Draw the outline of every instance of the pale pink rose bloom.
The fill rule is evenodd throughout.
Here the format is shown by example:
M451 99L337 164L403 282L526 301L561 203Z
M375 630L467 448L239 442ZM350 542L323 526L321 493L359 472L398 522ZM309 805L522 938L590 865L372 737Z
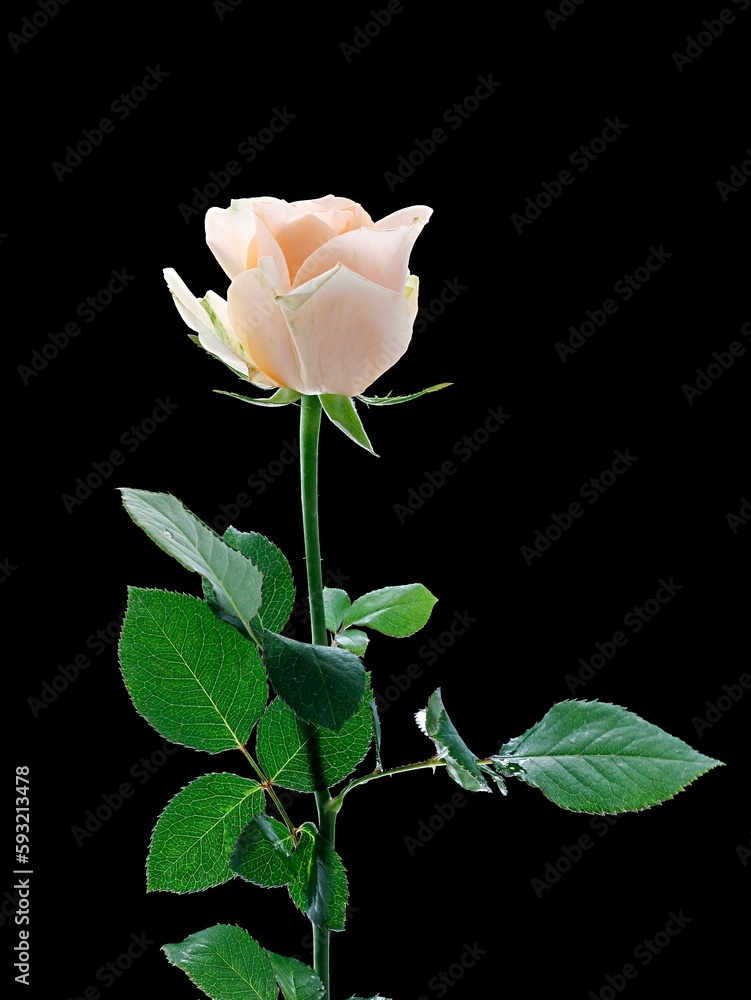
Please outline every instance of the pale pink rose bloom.
M361 206L347 199L329 195L321 199L291 203L271 197L235 200L228 209L210 208L206 216L206 241L231 281L226 304L211 291L199 304L172 269L164 271L179 311L204 348L262 387L288 387L306 395L320 394L359 395L407 351L417 310L418 280L407 269L412 246L433 210L425 206L411 206L375 222Z

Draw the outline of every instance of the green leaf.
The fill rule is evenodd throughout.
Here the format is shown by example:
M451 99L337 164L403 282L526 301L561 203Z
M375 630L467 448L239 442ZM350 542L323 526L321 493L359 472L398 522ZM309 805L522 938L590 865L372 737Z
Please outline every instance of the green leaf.
M215 392L235 398L245 402L257 405L277 407L288 405L295 402L301 398L301 394L291 389L285 388L281 388L268 397L248 397L237 393L221 390L214 390Z
M313 970L308 966L292 958L285 957L272 952L267 951L278 983L285 1000L320 1000L325 990L325 986Z
M220 924L191 935L180 943L164 945L163 949L170 963L182 969L201 990L214 1000L278 1000L278 990L271 960L267 952L243 929L234 925Z
M156 590L129 588L129 597L119 645L119 652L124 680L137 711L163 736L174 742L212 753L243 746L249 738L253 727L264 712L268 694L265 672L256 648L236 630L215 617L205 602L191 596Z
M229 862L237 839L256 813L264 812L264 789L256 781L227 773L215 773L197 778L175 795L160 816L152 834L147 864L147 890L152 891L193 892L221 884L234 877Z
M353 716L360 706L366 688L366 675L360 659L343 649L308 644L284 637L264 629L263 658L271 682L276 692L293 710L298 717L315 725L339 731L347 720Z
M284 824L274 818L258 814L254 817L238 838L229 861L230 869L250 883L265 887L279 887L287 885L292 875L290 857L294 847L293 838Z
M606 703L571 700L555 704L542 720L521 736L507 742L491 760L504 777L515 777L541 790L544 795L563 808L574 811L598 814L614 814L627 811L639 811L672 798L695 779L722 762L700 754L681 740L668 734L622 707Z
M344 615L351 605L350 599L344 590L333 588L324 588L323 593L326 628L335 633L339 628Z
M487 783L477 762L478 758L471 752L459 735L444 708L439 687L430 697L427 708L417 713L416 720L422 731L434 741L439 758L444 760L450 777L462 787L468 790L478 792L490 792L491 788Z
M437 600L422 584L412 584L402 586L388 587L367 593L354 602L344 616L343 626L360 625L368 626L390 636L405 637L412 635L425 625Z
M336 732L319 727L315 739L310 730L280 698L275 699L269 706L257 729L257 754L259 763L264 773L274 785L305 792L310 792L330 787L348 776L367 754L372 738L371 694L367 692L357 712Z
M381 722L376 701L373 698L369 703L371 708L376 755L377 767L378 772L383 770L381 755Z
M397 404L413 400L422 396L442 389L450 386L454 383L440 383L420 391L407 395L402 396L368 397L361 395L356 397L369 406L380 406Z
M294 904L317 926L326 931L342 931L345 927L348 892L346 871L338 854L320 835L312 823L306 823L300 829L301 840L293 856L296 876L289 882L289 892Z
M227 544L210 528L196 517L176 498L168 494L129 489L122 489L124 504L131 517L159 547L175 558L182 566L205 577L211 585L221 609L234 615L247 627L258 612L261 605L262 573L243 554Z
M273 632L279 632L287 622L293 608L295 597L295 589L292 571L288 561L280 549L262 534L255 532L241 532L231 526L224 531L223 540L239 551L255 565L263 573L262 596L262 603L257 616L263 627Z
M332 422L348 437L363 448L378 458L374 451L357 412L352 398L344 395L321 394L319 398L324 411Z
M364 656L369 642L369 636L363 631L356 629L348 629L335 635L335 642L338 647L348 650L358 657Z

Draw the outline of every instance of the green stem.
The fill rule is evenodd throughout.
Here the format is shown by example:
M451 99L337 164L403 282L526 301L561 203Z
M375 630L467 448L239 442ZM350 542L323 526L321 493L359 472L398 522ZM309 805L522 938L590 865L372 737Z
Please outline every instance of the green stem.
M302 396L300 435L301 493L311 632L311 640L314 645L327 645L325 621L318 511L318 443L322 411L319 396ZM329 1000L330 933L312 924L315 971L324 985L322 1000ZM333 848L335 839L335 826L337 810L329 807L332 800L327 789L315 792L318 811L319 833ZM316 728L308 724L310 760L318 759Z
M344 796L355 787L383 777L390 777L399 774L429 768L435 770L435 768L445 766L445 761L435 758L424 761L400 766L384 771L377 771L353 780L332 800L330 808L340 808Z

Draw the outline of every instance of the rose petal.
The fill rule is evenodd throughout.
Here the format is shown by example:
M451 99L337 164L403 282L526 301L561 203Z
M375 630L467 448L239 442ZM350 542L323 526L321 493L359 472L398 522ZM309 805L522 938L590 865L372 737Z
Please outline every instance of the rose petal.
M207 211L205 222L206 240L215 257L226 273L231 279L249 267L248 258L256 233L256 222L253 204L271 199L233 199L229 208L223 209L212 207Z
M391 229L406 225L410 225L415 218L420 219L425 225L428 221L433 213L433 209L427 206L421 205L417 205L399 210L377 221L373 226L377 229Z
M405 353L410 342L417 305L416 278L409 278L409 285L396 292L373 283L340 264L277 301L285 316L299 353L302 381L294 387L304 394L333 394L353 396L362 392Z
M424 224L419 217L413 216L408 225L380 230L373 228L360 228L333 238L313 253L299 269L293 283L293 289L329 270L337 263L341 263L350 270L374 283L397 292L403 291L408 271L409 257L414 243Z
M260 267L248 270L236 276L228 290L228 315L233 330L261 372L276 385L303 391L300 387L300 364L296 347L281 311L276 304L274 290Z

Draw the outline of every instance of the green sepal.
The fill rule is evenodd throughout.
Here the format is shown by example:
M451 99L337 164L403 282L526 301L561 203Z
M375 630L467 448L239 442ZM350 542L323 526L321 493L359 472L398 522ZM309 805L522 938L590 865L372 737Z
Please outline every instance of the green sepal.
M214 390L214 392L232 397L251 404L265 406L279 407L291 404L296 402L300 399L302 394L294 390L286 388L280 388L269 397L249 397L236 393L223 390Z
M246 931L236 925L220 924L189 936L182 942L164 945L163 949L170 963L182 969L195 985L214 1000L278 1000L277 982L269 955Z
M358 395L357 398L369 406L377 406L392 405L407 402L428 394L450 386L454 383L447 382L438 384L414 393L402 396L393 396L389 394L383 397L367 397L363 395Z
M466 790L477 792L490 792L491 790L477 762L478 758L471 752L459 735L444 708L439 687L430 697L427 708L416 714L416 721L423 732L434 741L438 758L445 761L446 768L451 778Z
M320 399L323 410L335 426L339 429L350 439L370 453L377 457L357 412L352 398L344 395L320 394Z
M493 766L506 778L515 777L538 789L553 802L567 810L603 815L642 810L672 798L702 774L723 763L693 750L690 746L622 707L608 703L569 700L554 705L540 721L521 736L509 741L491 758Z

